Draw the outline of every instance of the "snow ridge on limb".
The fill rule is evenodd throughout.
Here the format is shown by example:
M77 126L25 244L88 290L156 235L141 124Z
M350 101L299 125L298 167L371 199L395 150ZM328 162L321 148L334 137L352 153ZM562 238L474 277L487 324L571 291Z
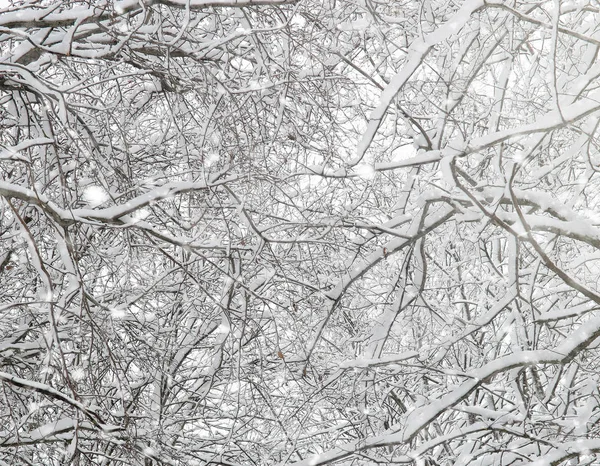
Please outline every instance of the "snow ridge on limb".
M557 465L569 459L583 455L600 452L600 439L579 439L578 441L565 443L557 450L543 456L532 462L524 463L525 466L552 466Z
M31 444L36 444L42 441L63 441L73 439L75 430L84 430L95 431L94 426L87 421L79 422L75 419L68 418L64 418L59 420L48 423L36 429L26 433L20 433L16 436L4 435L8 432L0 432L0 446L5 447L16 447Z
M299 466L314 466L326 464L351 456L357 452L385 446L404 444L413 440L418 433L445 412L462 401L482 384L488 382L495 376L511 369L533 365L554 364L563 364L568 362L600 336L600 316L597 316L577 329L560 344L552 349L519 351L490 362L480 368L474 369L465 374L469 379L438 400L411 412L400 424L391 428L391 433L373 437L366 439L361 442L352 442L300 462L294 463ZM551 461L538 463L533 462L537 466L555 463Z
M34 9L20 8L0 15L0 26L8 28L29 27L62 27L71 25L76 21L88 22L94 20L107 19L113 16L115 12L123 14L142 9L142 5L139 0L122 0L114 3L114 8L110 2L102 2L90 7L78 7L56 12L56 6L50 6L44 9ZM159 4L176 8L188 8L192 10L198 10L210 8L220 8L229 7L240 8L254 6L277 6L291 4L295 4L298 0L155 0L147 3L152 4Z
M415 230L406 235L409 238L395 238L391 240L383 247L370 254L362 264L351 269L340 279L335 287L327 293L328 298L334 301L339 300L350 285L363 276L372 268L388 256L398 251L411 244L447 221L456 211L452 208L448 208L433 215L431 220L425 224L422 228L418 229L419 223L415 221L413 223ZM384 249L387 251L385 254Z
M29 139L25 140L14 146L8 146L0 150L0 160L5 159L14 160L18 160L26 162L28 161L25 157L18 155L18 152L28 149L30 147L41 145L47 145L54 144L54 140L50 138L40 137L39 138Z
M463 155L474 153L517 137L535 133L546 132L568 126L600 110L600 104L597 102L600 96L600 92L597 91L592 93L587 97L569 105L561 107L561 112L554 110L545 114L540 117L533 123L501 131L484 136L473 141L465 150Z
M231 7L238 8L256 6L278 6L282 5L295 4L299 0L155 0L155 3L159 3L165 5L173 7L184 8L197 9Z
M471 16L486 5L483 0L467 0L451 19L422 39L414 42L411 46L407 63L399 73L394 76L389 84L382 92L379 105L371 114L367 129L358 145L356 158L348 164L355 165L361 161L372 142L393 100L419 67L429 52L435 45L444 41L457 32L469 21Z
M340 369L355 368L367 368L374 367L397 364L397 363L412 359L419 357L419 353L415 351L409 351L402 354L376 358L359 358L342 362L339 366Z
M70 405L80 411L98 428L106 432L111 432L122 429L118 426L111 426L106 424L98 414L80 402L66 395L50 386L49 385L21 378L5 372L0 372L0 381L8 383L12 385L34 391L44 395L50 398L58 400Z
M82 222L87 222L91 221L113 223L124 217L157 201L169 198L177 195L207 189L235 181L238 177L235 176L219 180L205 182L201 181L193 182L179 181L167 183L138 196L123 204L100 209L92 209L84 208L67 210L59 207L44 195L27 188L0 180L0 195L10 198L17 198L23 201L39 206L55 220L61 224L69 224L77 221Z
M453 158L466 156L488 149L504 142L534 134L545 133L568 126L600 110L599 98L600 92L595 92L588 97L561 107L561 112L555 110L542 115L533 123L491 133L474 139L467 145L463 143L454 149L451 143L446 149L428 151L405 160L389 162L374 163L373 170L379 172L394 170L401 168L431 164L438 162L445 158L450 162ZM354 174L350 174L346 168L341 168L330 170L320 166L311 166L304 171L298 172L294 175L312 175L335 178L349 178L359 176ZM361 161L383 119L383 114L371 134L369 132L374 120L372 114L368 129L359 145L359 156L348 164L355 165ZM365 142L369 133L369 140Z
M412 244L450 219L456 212L454 208L450 207L445 207L439 212L433 215L431 220L423 225L415 220L406 238L402 237L395 238L391 240L383 247L370 254L360 265L351 268L337 283L333 289L327 292L326 296L330 301L325 317L321 322L316 331L312 339L307 346L306 359L308 361L312 354L321 335L329 321L337 305L347 289L357 280L361 278L376 265L387 257ZM428 208L427 203L422 216L426 215Z

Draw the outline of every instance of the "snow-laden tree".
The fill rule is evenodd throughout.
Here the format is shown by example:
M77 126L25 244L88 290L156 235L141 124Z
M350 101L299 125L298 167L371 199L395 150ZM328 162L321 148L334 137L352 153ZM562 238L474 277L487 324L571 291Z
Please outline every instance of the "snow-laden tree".
M0 464L202 465L207 464L393 464L436 465L593 464L600 449L598 370L600 247L598 124L600 120L600 7L594 2L434 1L237 0L5 1L0 2Z

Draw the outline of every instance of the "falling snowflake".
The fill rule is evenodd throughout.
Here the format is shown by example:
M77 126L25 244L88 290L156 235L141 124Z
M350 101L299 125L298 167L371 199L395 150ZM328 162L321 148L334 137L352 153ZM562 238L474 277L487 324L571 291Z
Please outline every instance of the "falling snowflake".
M108 200L109 196L103 188L99 186L90 186L85 189L83 197L87 204L92 207L96 207L102 204Z

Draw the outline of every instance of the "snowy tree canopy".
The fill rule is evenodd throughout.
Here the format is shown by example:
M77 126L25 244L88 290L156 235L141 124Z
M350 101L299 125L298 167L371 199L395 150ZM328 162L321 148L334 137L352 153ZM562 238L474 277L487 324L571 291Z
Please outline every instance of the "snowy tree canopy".
M141 0L0 0L0 465L350 465L399 464L421 466L597 464L600 459L600 128L600 4L592 1L537 1Z

